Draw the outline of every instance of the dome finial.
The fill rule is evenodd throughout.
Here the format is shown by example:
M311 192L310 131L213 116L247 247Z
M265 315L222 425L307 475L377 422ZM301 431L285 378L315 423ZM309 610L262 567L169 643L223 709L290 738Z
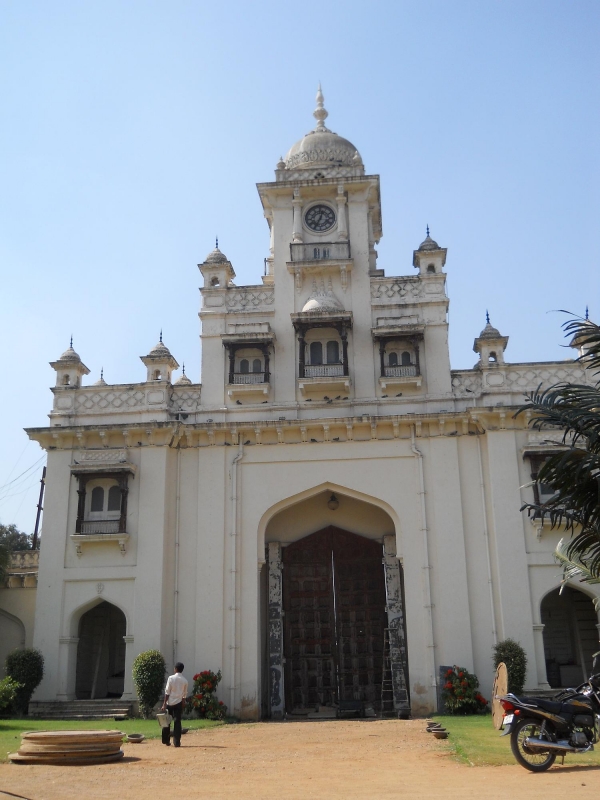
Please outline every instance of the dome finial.
M218 234L216 237L216 242L215 249L218 249Z
M590 320L589 319L589 309L587 304L586 306L585 317L586 321Z
M317 106L313 113L313 115L317 121L316 131L327 131L324 124L325 119L328 117L328 113L324 106L324 97L322 91L320 81L319 83L316 98Z
M185 363L183 363L182 368L182 373L185 377Z
M426 236L429 237L430 235L430 231L428 223L426 226Z
M73 337L71 334L70 341L70 348L74 347L73 346Z
M101 374L100 379L103 380L103 366L101 369Z
M486 324L490 324L490 319L489 312L490 311L486 310Z
M160 343L163 343L163 339L162 328L161 328L160 333L160 335L159 339Z

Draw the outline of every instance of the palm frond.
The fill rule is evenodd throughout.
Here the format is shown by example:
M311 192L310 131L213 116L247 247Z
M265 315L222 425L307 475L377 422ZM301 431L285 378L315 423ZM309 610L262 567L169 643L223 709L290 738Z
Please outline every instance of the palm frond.
M563 567L563 577L561 583L561 589L570 581L577 581L581 583L592 584L600 584L600 577L592 573L584 557L572 552L572 542L561 539L556 548L554 555L557 561ZM600 598L594 598L594 602L596 610L600 610Z

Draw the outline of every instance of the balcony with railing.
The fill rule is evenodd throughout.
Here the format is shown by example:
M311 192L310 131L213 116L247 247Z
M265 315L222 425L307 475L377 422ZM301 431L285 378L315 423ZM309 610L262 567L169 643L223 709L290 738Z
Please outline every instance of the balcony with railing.
M384 373L383 377L389 378L404 377L413 377L418 375L418 369L416 365L398 365L394 366L384 366Z
M351 257L350 242L322 242L316 243L290 243L290 254L291 262L309 262L324 261L349 260Z
M233 373L231 383L235 385L249 385L262 384L269 381L268 380L265 372L257 372L255 373Z
M304 377L307 378L332 377L344 376L344 365L340 363L338 364L306 365L304 365Z
M97 520L85 520L81 521L79 533L82 535L99 534L111 534L124 533L125 531L120 531L121 523L121 519L99 519Z

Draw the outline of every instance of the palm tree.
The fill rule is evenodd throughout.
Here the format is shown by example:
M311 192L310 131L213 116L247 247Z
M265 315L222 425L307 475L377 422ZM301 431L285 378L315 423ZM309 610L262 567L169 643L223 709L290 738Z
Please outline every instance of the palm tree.
M600 379L600 327L588 319L574 318L562 325L567 335L582 354L578 359L592 378L592 384L558 383L544 390L540 388L526 395L527 402L516 414L531 413L530 426L541 431L548 431L550 439L565 448L549 457L539 471L536 482L550 487L555 493L546 502L530 503L524 505L528 512L542 519L549 519L552 527L564 526L571 536L570 541L561 540L555 554L564 567L564 580L574 578L591 583L600 582Z

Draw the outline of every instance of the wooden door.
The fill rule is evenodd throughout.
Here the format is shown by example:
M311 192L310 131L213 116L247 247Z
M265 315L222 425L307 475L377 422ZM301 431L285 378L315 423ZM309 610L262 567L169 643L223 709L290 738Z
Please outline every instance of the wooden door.
M383 637L386 616L385 605L385 589L381 544L331 526L283 548L284 651L285 659L285 690L287 711L337 704L342 700L363 700L379 707L381 691Z
M361 700L379 709L381 701L381 685L383 665L383 644L384 630L387 624L385 587L381 543L340 530L335 529L333 534L334 600L336 617L339 695L341 701Z

